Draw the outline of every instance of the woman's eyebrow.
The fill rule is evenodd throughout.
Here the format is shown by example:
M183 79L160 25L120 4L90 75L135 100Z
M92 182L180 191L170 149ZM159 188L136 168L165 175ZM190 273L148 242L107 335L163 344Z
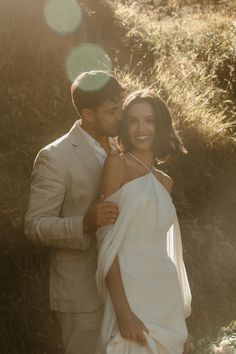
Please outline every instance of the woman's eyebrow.
M113 107L108 109L107 108L107 112L111 112L115 111L119 109L119 107Z

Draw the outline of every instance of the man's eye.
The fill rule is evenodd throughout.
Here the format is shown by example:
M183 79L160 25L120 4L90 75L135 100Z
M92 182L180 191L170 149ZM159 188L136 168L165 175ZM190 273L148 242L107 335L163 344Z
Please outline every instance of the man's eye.
M136 123L136 120L134 119L129 119L128 122L130 124Z

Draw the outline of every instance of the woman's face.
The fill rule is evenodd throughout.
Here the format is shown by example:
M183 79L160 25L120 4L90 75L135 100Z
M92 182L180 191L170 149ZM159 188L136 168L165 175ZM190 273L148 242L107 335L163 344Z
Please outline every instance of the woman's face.
M153 148L155 136L156 131L155 116L152 106L147 102L141 102L132 104L128 109L127 114L127 129L129 141L132 148L140 150L152 150Z

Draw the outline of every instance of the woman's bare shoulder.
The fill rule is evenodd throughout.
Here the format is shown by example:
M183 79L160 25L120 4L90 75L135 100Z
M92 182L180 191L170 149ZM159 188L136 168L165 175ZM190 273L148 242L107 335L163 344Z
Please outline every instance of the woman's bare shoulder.
M104 167L103 169L113 168L118 169L124 169L124 158L122 154L114 153L110 155L106 158L104 165Z
M108 155L107 159L112 159L116 160L114 159L120 160L122 161L124 157L124 154L123 153L113 152L109 155Z
M120 188L122 184L124 175L124 170L125 168L123 158L123 156L116 153L109 155L105 161L102 174L101 183L101 193L106 197L107 197L112 194Z
M168 175L162 171L157 169L155 169L155 172L156 176L163 185L167 190L170 194L171 193L174 183L173 179Z

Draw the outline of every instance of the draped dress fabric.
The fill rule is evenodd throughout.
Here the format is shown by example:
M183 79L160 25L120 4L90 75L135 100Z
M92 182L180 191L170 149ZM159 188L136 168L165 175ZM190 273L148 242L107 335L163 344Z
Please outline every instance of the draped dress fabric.
M116 203L119 207L120 213L115 224L100 228L97 232L98 250L98 264L96 276L98 291L104 303L104 311L101 329L95 354L182 354L184 343L187 338L187 330L185 320L191 313L191 295L183 258L181 238L176 211L170 195L153 174L149 173L133 180L124 185L107 199ZM111 299L105 280L107 274L117 254L119 261L123 284L131 309L149 330L149 334L144 332L147 342L147 346L142 346L135 342L121 337Z

